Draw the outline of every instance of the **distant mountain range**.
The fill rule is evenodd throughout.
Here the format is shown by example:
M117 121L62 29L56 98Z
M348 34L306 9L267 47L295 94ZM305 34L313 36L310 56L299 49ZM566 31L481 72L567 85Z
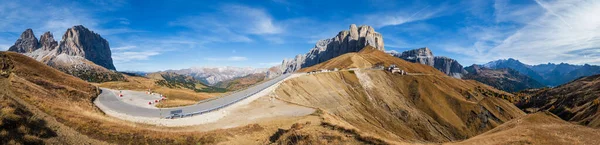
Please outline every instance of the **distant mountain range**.
M264 73L268 70L266 68L262 68L240 67L232 67L228 66L226 67L193 67L188 69L174 70L167 70L164 72L173 72L179 74L191 76L196 79L206 84L211 86L215 85L220 82L242 77L247 76L253 74Z
M535 65L531 65L525 64L516 59L508 58L510 59L505 59L493 61L482 65L484 67L495 69L499 69L506 68L513 69L524 75L528 76L537 81L547 86L557 86L571 81L581 77L588 76L596 74L600 74L600 66L591 65L587 64L583 65L576 65L564 63L556 64L552 63Z
M498 89L503 90L509 92L517 92L525 89L534 88L541 88L547 86L533 79L528 76L521 74L517 71L508 68L496 69L492 69L480 66L481 65L472 65L464 69L469 73L464 75L463 79L470 79L475 80L494 87Z
M126 79L121 74L117 72L112 60L110 47L108 42L98 34L93 32L81 25L77 25L67 29L60 42L56 42L50 32L46 32L41 36L39 41L35 36L32 29L28 29L23 32L13 46L11 46L8 50L26 55L57 69L69 74L90 82L96 82L117 81Z
M160 86L162 86L175 89L187 89L192 90L196 92L210 92L208 93L217 92L226 92L227 90L228 89L219 88L205 85L205 84L200 81L197 80L190 76L189 76L178 74L171 72L158 72L156 73L152 73L146 74L146 77L157 80L155 83Z

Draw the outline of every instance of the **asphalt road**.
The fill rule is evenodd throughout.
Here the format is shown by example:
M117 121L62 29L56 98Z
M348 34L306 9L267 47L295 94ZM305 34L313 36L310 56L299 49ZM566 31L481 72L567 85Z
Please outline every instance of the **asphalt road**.
M290 76L292 74L286 74L240 91L235 92L226 96L221 97L209 101L198 103L198 104L180 107L159 109L157 108L147 108L138 106L124 102L115 93L110 90L106 88L101 88L102 90L96 101L101 104L100 109L109 109L113 111L133 116L144 117L156 118L160 118L171 117L170 111L181 110L180 117L185 116L197 115L220 109L221 108L226 107L237 102L247 98L279 82Z

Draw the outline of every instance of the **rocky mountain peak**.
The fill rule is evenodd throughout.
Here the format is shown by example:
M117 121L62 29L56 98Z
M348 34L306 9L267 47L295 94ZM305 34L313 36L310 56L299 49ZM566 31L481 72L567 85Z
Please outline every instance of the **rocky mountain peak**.
M58 43L54 38L52 33L48 31L49 32L46 32L42 35L41 35L39 44L41 49L44 50L51 50L55 49L58 45Z
M266 77L271 78L281 74L293 72L302 68L309 67L350 52L358 52L367 46L371 46L377 50L384 51L384 44L382 35L375 31L373 27L365 25L359 26L358 27L354 24L351 24L348 30L341 31L334 37L317 41L314 47L307 53L303 55L298 55L293 59L285 59L282 64L275 67L278 69L270 69L275 71L269 71Z
M426 64L424 65L434 66L434 56L432 52L429 48L425 47L421 48L405 51L400 54L392 54L395 56L401 58L410 62L417 63Z
M401 53L397 53L391 52L390 54L396 57L401 58L407 61L415 63L419 63L431 66L443 72L448 75L456 78L460 78L468 72L463 69L463 66L453 59L447 57L439 56L434 56L431 50L428 47L418 48L419 49L408 50Z
M32 29L26 29L20 36L18 40L16 41L14 45L9 48L8 51L12 51L20 53L26 53L35 51L38 47L38 40L35 36Z
M98 34L93 32L81 25L78 25L68 29L63 36L57 51L58 54L65 54L73 56L80 56L85 58L95 63L96 64L111 70L116 70L112 61L111 53L108 41L103 38Z

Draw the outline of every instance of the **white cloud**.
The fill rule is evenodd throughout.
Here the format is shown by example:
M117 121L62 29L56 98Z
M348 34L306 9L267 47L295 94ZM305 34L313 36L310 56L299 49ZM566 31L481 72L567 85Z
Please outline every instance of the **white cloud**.
M244 31L251 34L275 34L283 32L283 31L280 27L275 25L273 20L271 16L263 9L250 7L242 5L225 5L222 10L224 13L237 21L242 22L242 27L246 27Z
M264 63L259 63L259 65L266 66L274 66L279 65L282 63L280 62L262 62Z
M264 36L280 34L284 32L284 28L276 21L271 16L265 9L258 8L241 5L230 4L228 5L223 5L217 12L208 14L206 13L190 16L180 18L176 21L170 22L170 25L186 27L192 29L195 33L189 35L194 35L201 32L203 35L201 39L210 42L254 42L255 40L251 39L252 35L259 35Z
M118 64L123 63L127 63L131 61L140 60L147 60L151 57L157 55L161 54L160 53L155 51L125 51L123 52L113 52L112 55L113 61Z
M358 18L362 21L366 22L376 28L379 28L387 26L391 26L400 25L406 23L417 21L429 19L435 17L439 15L443 12L447 10L446 6L443 5L435 8L433 8L430 6L424 6L420 8L412 10L406 10L390 12L386 12L370 14Z
M204 58L205 60L212 61L242 61L249 60L245 57L239 56L233 56L229 57L217 58L214 57Z
M11 46L13 45L4 44L0 44L0 51L4 51L8 50L10 46Z
M136 46L130 45L128 46L114 47L111 48L112 51L121 51L133 49L138 47Z
M446 39L443 46L444 50L456 54L465 56L462 61L466 61L476 63L483 63L498 59L513 58L518 59L525 63L532 64L536 64L552 62L556 63L563 62L578 64L589 63L600 64L600 55L595 55L600 47L600 16L600 1L572 0L574 1L536 1L536 3L528 5L518 5L507 2L503 0L496 0L494 6L494 24L470 25L460 30L460 33L466 35L466 38L459 37Z
M600 1L589 1L582 0L578 1L537 1L538 4L545 9L545 14L533 20L527 25L502 41L502 43L491 49L489 53L505 57L514 57L528 63L545 63L549 61L558 62L581 63L596 62L600 59L597 55L592 57L586 57L580 53L573 53L571 52L592 48L596 48L600 47L600 17L597 15L600 14Z
M507 0L495 0L494 3L494 18L497 23L504 22L514 22L523 24L527 24L532 21L531 20L535 19L543 14L543 9L540 7L535 5L517 4L512 4Z

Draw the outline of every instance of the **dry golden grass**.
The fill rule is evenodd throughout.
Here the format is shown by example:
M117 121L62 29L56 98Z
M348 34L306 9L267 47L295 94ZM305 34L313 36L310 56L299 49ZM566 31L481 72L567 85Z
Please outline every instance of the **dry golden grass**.
M544 111L549 111L555 114L565 120L596 128L600 128L600 74L581 78L554 88L549 88L534 90L530 90L521 92L515 102L516 105L523 109L531 112Z
M595 129L579 125L572 124L562 120L556 116L548 112L540 112L533 114L529 114L519 118L514 119L487 132L464 141L452 143L453 144L471 144L475 145L486 144L596 144L600 142L600 133Z
M7 58L8 62L2 61L2 65L7 64L14 67L7 69L2 70L10 73L7 77L0 77L0 84L5 91L0 92L2 95L7 94L23 99L27 103L37 107L42 111L52 116L58 121L66 125L80 133L95 139L106 141L119 144L215 144L219 142L226 141L235 136L255 133L264 131L262 126L252 125L230 129L210 131L211 132L183 132L166 128L128 122L106 116L92 104L92 100L97 96L97 91L96 87L84 81L51 68L28 57L19 54L7 52L0 52L0 58Z
M393 64L397 65L401 69L411 73L424 73L438 75L445 75L445 74L430 66L414 63L408 62L398 58L389 55L384 52L377 50L370 46L367 46L359 52L353 53L347 53L319 64L306 68L301 69L299 72L309 72L314 70L325 69L332 69L336 68L340 69L355 68L370 68L378 64L382 64L385 66L389 66Z
M124 81L106 82L97 85L103 87L120 90L129 90L146 91L150 89L154 92L162 94L168 97L168 101L165 101L158 104L157 107L164 107L162 108L190 105L198 102L198 101L210 98L224 94L225 93L208 93L196 92L192 90L186 89L177 89L160 86L155 83L156 80L148 78L136 76L125 76L128 81Z
M265 79L266 73L259 73L255 74L252 74L242 77L231 80L224 81L217 84L214 86L217 86L221 88L225 88L232 91L235 90L239 90L247 88L253 85L261 82L266 80Z
M331 123L349 129L355 129L359 134L363 134L389 142L394 141L421 142L445 142L465 139L477 135L493 128L511 119L525 114L509 102L495 97L503 95L511 95L475 81L469 81L451 78L429 66L404 61L379 51L365 49L361 52L346 54L315 66L300 70L307 71L323 69L360 67L358 68L371 68L372 64L383 63L384 65L395 64L401 68L410 72L428 74L415 76L407 75L399 75L377 70L350 71L323 73L299 77L284 82L276 91L278 97L284 100L307 106L319 108L329 113L343 123Z

